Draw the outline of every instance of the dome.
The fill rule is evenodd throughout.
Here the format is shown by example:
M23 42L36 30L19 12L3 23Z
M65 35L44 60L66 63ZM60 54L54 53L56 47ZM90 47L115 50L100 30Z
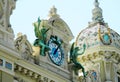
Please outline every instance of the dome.
M98 0L95 0L95 7L92 11L92 22L89 23L88 27L81 31L78 35L76 39L75 46L79 47L80 51L79 49L79 53L84 53L79 56L79 57L83 59L85 59L82 57L88 56L87 59L90 59L90 57L96 57L92 55L96 54L94 53L99 53L101 51L119 51L120 47L120 35L116 32L113 30L109 28L108 24L104 22L102 14L102 10L99 6Z
M104 79L99 78L102 77L107 77L107 79L111 77L109 74L111 75L114 68L117 73L116 69L117 67L115 66L119 66L120 62L120 35L116 32L110 28L109 28L108 24L104 22L102 14L102 10L99 6L98 0L95 0L95 7L92 11L92 22L89 22L88 26L79 33L76 39L75 44L74 46L73 44L71 50L72 51L74 51L74 54L72 54L74 58L76 57L76 62L81 64L87 74L87 78L86 80L87 82L89 81L94 82L92 81L99 82L108 81ZM92 73L90 76L91 71L93 71L93 69L96 74L95 77L96 79L94 80L91 79ZM83 69L79 73L84 72ZM75 48L77 50L75 51ZM82 77L82 76L83 75L79 76ZM97 79L96 76L97 76L98 76Z
M80 51L83 47L83 43L84 44L86 45L86 49L89 49L94 47L105 46L103 45L111 47L115 47L119 49L120 49L120 35L108 27L108 25L106 24L103 25L103 24L98 23L92 27L88 27L80 32L76 39L76 47L77 45L80 49Z

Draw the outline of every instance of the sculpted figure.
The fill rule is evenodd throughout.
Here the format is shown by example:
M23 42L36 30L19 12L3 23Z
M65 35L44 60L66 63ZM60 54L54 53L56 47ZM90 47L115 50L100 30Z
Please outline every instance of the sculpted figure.
M40 48L40 55L45 56L45 52L49 50L50 49L48 45L47 47L46 40L47 34L46 34L49 29L50 28L46 29L45 27L40 28L42 29L39 28L40 26L41 21L38 17L38 24L37 26L34 22L34 28L35 26L34 30L36 38L37 38L34 43L34 46L39 46Z
M77 57L80 55L81 55L85 52L86 46L84 43L83 48L83 52L82 53L78 53L79 49L79 47L74 47L74 43L73 43L71 48L70 51L70 62L73 62L74 63L73 68L74 71L77 76L78 74L78 70L82 69L82 71L85 78L86 76L85 69L84 68L81 64L81 63L77 61Z

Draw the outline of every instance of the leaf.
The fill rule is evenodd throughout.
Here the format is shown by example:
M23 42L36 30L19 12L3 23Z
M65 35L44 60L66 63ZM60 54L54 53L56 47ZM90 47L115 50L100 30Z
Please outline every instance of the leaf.
M38 19L38 27L39 27L41 22L40 17Z
M35 36L38 38L40 35L39 26L38 28L36 24L34 24L35 30L34 28L35 33Z

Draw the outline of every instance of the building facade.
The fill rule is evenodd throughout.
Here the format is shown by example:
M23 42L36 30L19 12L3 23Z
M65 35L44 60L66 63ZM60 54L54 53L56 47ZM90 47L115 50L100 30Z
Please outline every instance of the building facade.
M68 26L63 19L61 19L59 15L57 13L57 9L53 6L50 10L49 15L49 19L41 20L40 18L33 24L35 32L36 39L34 43L34 45L31 45L27 38L27 36L22 34L23 33L18 33L18 37L14 40L14 35L13 31L11 27L9 18L12 13L13 9L15 9L16 0L1 0L0 3L0 82L120 82L120 63L119 65L120 59L120 54L119 56L120 50L120 35L111 29L110 28L106 22L104 22L102 14L102 10L99 6L99 4L98 0L95 0L95 7L92 12L93 16L92 18L92 22L90 22L86 28L79 33L75 42L75 47L79 47L79 53L81 53L76 59L79 64L81 63L85 70L85 72L86 76L84 77L81 68L78 72L79 75L76 75L73 70L73 67L78 64L69 62L69 54L71 49L71 45L69 42L74 38L72 33Z

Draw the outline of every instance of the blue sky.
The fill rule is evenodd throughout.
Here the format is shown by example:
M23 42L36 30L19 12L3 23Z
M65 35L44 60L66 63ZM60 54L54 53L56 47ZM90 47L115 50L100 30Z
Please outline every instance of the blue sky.
M47 19L48 17L49 12L50 8L54 5L57 9L57 12L63 20L67 23L70 28L72 32L75 37L76 38L80 31L88 26L88 22L92 21L92 10L94 7L93 2L94 4L94 0L17 0L16 7L16 8L13 12L13 13L10 18L11 24L14 31L15 37L16 37L18 32L22 32L22 33L27 35L27 37L31 44L32 43L33 43L36 38L34 34L34 26L32 25L37 19L39 16L42 19ZM111 28L120 34L120 0L99 0L100 6L101 7L103 11L103 15L104 21L108 23L109 27Z

